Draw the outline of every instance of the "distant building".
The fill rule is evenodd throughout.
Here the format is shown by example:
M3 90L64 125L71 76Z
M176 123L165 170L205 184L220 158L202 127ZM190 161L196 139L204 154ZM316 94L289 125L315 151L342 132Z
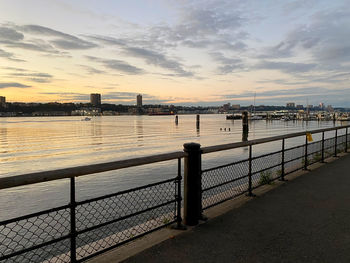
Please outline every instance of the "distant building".
M138 95L137 96L137 108L142 108L142 95L140 94Z
M286 103L286 107L289 108L295 108L295 103L293 102L288 102L290 103Z
M307 105L307 108L312 109L313 107L313 105Z
M299 109L303 109L304 108L303 105L296 105L296 108Z
M101 109L99 108L92 108L86 107L88 108L83 108L76 110L72 111L71 114L73 116L97 116L101 115Z
M321 102L319 104L319 108L324 109L325 108L325 104Z
M226 111L226 112L230 109L231 105L232 104L228 103L226 104L225 104L222 106L224 111Z
M0 105L1 107L5 107L6 105L6 97L2 96L0 96Z
M240 108L240 104L233 104L231 107L236 110L239 110Z
M90 95L90 103L94 106L100 106L101 104L101 94L93 93L91 94Z
M330 105L328 105L326 109L328 110L326 111L333 112L334 111L333 107Z

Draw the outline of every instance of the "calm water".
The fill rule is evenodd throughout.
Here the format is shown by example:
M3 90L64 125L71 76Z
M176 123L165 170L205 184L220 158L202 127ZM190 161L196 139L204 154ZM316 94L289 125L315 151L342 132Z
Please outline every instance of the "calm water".
M81 121L81 117L0 118L0 177L17 175L31 172L98 163L181 150L185 142L198 142L203 146L207 146L242 141L242 125L240 120L231 121L225 119L225 115L201 115L200 129L196 130L196 115L179 115L179 124L175 125L174 116L111 116L95 117L90 121ZM156 164L86 176L77 179L77 190L78 199L83 199L121 190L176 176L176 161L170 161ZM21 187L0 191L0 220L68 203L69 192L68 179L53 182ZM326 122L299 122L265 121L255 121L250 124L249 140L300 131L340 125L340 123ZM248 149L243 149L210 154L203 156L203 166L208 167L245 157ZM254 149L255 154L268 150L274 150L279 144L273 143L268 145L262 145Z

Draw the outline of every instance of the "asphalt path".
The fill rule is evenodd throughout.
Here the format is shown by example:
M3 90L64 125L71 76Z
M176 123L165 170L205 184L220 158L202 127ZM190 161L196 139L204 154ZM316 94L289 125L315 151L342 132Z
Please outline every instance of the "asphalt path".
M221 216L210 220L183 234L167 240L122 262L150 262L154 263L189 262L271 262L318 262L350 262L350 155L347 155L297 178L258 197L239 208L232 210Z

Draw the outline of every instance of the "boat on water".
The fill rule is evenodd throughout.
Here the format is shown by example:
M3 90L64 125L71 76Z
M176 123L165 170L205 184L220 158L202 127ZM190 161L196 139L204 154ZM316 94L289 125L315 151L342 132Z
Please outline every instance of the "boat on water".
M251 116L250 116L249 120L261 120L264 118L262 116L258 115L253 115Z
M153 112L155 113L150 113L147 115L152 116L163 116L170 115L174 115L174 112Z
M292 119L288 116L282 116L280 120L283 121L289 121Z
M92 119L88 117L84 117L86 118L81 119L81 121L90 121Z
M260 115L257 115L255 112L255 103L256 97L256 93L255 91L254 98L254 102L253 109L251 111L250 116L248 116L248 119L251 120L261 120L264 118Z
M340 121L350 121L350 116L347 114L342 114L342 115L337 117L337 120Z
M229 120L242 119L242 115L240 114L234 115L236 114L231 114L233 115L226 115L226 120Z

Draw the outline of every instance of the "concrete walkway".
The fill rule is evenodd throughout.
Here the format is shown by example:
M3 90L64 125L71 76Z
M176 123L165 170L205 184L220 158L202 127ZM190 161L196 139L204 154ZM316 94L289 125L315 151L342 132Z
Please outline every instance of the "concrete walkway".
M123 262L160 262L164 263L177 262L279 262L346 262L350 262L350 154L284 184L260 196L240 207L207 222L183 234L167 240L128 259Z

